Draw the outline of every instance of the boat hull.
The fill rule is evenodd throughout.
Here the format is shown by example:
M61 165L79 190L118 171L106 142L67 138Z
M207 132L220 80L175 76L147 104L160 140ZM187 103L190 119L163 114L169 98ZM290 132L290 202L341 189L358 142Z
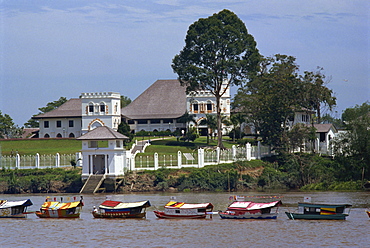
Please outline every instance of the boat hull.
M205 219L207 215L206 214L198 215L175 215L167 214L163 212L159 211L154 211L156 217L166 219Z
M370 211L366 211L367 214L370 219Z
M51 214L47 212L43 212L37 211L35 213L37 217L42 218L64 218L71 219L78 218L80 217L80 213L68 214Z
M146 213L131 214L121 213L104 213L92 212L92 214L94 217L95 218L144 218L146 217Z
M293 220L297 219L316 220L345 220L348 215L344 214L327 215L311 214L302 214L286 212L285 213L289 219L293 219Z
M10 214L3 214L3 216L1 212L0 214L0 218L26 218L27 216L28 215L21 213L23 214L12 214L14 215Z
M220 212L219 215L222 219L277 219L278 214L277 213L271 214L245 214L237 215L233 214L225 213Z

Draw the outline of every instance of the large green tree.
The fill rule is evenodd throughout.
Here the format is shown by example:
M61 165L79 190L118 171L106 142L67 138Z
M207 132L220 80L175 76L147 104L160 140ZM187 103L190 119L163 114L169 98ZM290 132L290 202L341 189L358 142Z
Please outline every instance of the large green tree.
M299 78L297 72L298 66L295 62L295 58L291 56L281 55L278 54L273 57L265 58L261 60L259 73L247 84L245 88L240 89L235 99L235 106L247 112L249 119L252 119L256 129L263 139L264 143L271 145L275 148L282 148L286 142L287 136L287 129L286 125L287 121L293 117L295 108L298 108L299 84Z
M304 76L299 75L298 70L299 66L296 63L296 57L278 54L271 57L262 58L259 66L259 70L253 79L247 82L246 86L239 89L237 94L234 99L234 106L240 110L246 112L250 123L254 124L257 131L260 135L265 143L276 149L287 151L293 146L297 146L297 133L305 132L306 137L312 137L312 130L303 128L296 129L289 135L289 128L288 123L293 120L295 112L305 110L309 111L314 110L320 114L320 109L322 105L326 105L332 108L335 104L335 98L332 93L325 85L324 80L324 75L320 72L304 72Z
M348 108L343 112L342 117L345 126L346 132L342 133L335 139L332 142L336 158L342 165L346 167L346 171L347 175L354 172L356 173L352 176L358 178L350 178L353 179L359 179L363 169L366 176L369 180L370 176L370 102L366 102L361 105L357 105L353 108Z
M303 90L301 94L302 96L302 106L309 110L315 110L317 118L317 123L321 123L321 108L326 105L329 109L331 111L336 104L336 98L333 94L332 90L326 87L327 82L325 80L325 76L322 72L322 67L318 71L314 72L305 71L301 79L303 83Z
M187 32L184 48L174 57L172 65L174 72L178 74L178 78L181 84L186 85L188 92L203 89L208 90L214 95L216 99L218 146L222 148L222 139L221 112L220 99L225 93L228 87L241 84L253 76L256 70L260 57L255 41L252 35L248 33L246 26L233 12L225 9L207 18L201 18L190 26Z
M23 133L23 129L14 124L13 119L7 114L2 114L1 110L0 113L0 139L19 138L21 137Z

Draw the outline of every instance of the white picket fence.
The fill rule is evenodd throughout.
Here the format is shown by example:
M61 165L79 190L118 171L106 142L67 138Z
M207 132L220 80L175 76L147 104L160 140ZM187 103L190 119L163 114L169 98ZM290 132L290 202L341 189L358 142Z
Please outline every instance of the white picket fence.
M39 169L48 168L68 167L72 166L71 161L75 161L78 166L82 166L82 157L81 153L71 154L55 154L39 155L38 153L35 155L20 155L18 154L10 156L0 156L0 168L17 169L26 169L41 168Z
M145 155L137 153L132 156L129 167L131 171L144 170L156 170L160 168L169 168L178 169L186 167L193 167L200 168L206 165L230 163L240 160L248 161L265 157L271 156L271 151L270 147L260 145L260 142L257 146L252 146L248 144L244 147L239 147L233 146L232 149L228 149L222 150L218 148L211 150L198 149L196 152L184 153L178 151L177 155L163 155L156 153L152 155Z
M260 143L256 146L252 146L248 143L243 147L239 147L233 146L232 149L228 149L222 150L218 148L214 149L199 149L194 152L183 153L179 151L176 155L161 154L155 153L152 155L145 155L141 153L135 153L125 162L129 163L123 167L127 168L132 171L145 170L156 170L160 168L173 168L177 169L181 168L190 167L201 168L207 165L227 163L243 160L248 161L264 157L271 156L270 148L265 146L261 146ZM19 169L47 168L70 167L72 166L71 161L75 161L77 166L82 166L83 163L81 151L75 154L67 154L41 155L21 155L17 154L12 156L0 156L0 168Z

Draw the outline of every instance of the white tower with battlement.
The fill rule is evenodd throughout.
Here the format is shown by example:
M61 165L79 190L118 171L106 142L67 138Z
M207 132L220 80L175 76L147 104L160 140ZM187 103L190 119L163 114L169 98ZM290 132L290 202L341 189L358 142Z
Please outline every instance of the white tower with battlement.
M97 127L102 126L106 126L111 128L117 131L118 127L121 122L120 94L113 92L102 92L98 93L81 93L82 111L82 135L92 130Z

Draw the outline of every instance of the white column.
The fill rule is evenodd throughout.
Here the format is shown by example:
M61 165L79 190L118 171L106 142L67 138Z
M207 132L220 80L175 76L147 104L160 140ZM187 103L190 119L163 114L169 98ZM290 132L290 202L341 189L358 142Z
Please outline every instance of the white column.
M202 148L198 149L198 168L200 168L204 167L204 149L200 149Z
M36 168L39 168L40 166L40 157L39 153L36 153L35 158L35 164Z
M236 155L236 147L234 144L232 147L232 157L233 161L236 161L237 160Z
M217 163L218 165L220 162L220 147L217 147L216 149Z
M178 164L178 168L181 169L182 163L182 155L181 151L178 151L177 158Z
M58 167L56 168L60 167L60 154L58 153L56 153L55 160L55 167Z
M154 153L154 169L157 170L158 170L159 166L158 157L158 153Z
M20 166L20 156L17 152L16 157L16 168L18 168L19 170Z
M246 146L246 157L247 161L251 161L251 150L252 148L250 143L247 143Z

